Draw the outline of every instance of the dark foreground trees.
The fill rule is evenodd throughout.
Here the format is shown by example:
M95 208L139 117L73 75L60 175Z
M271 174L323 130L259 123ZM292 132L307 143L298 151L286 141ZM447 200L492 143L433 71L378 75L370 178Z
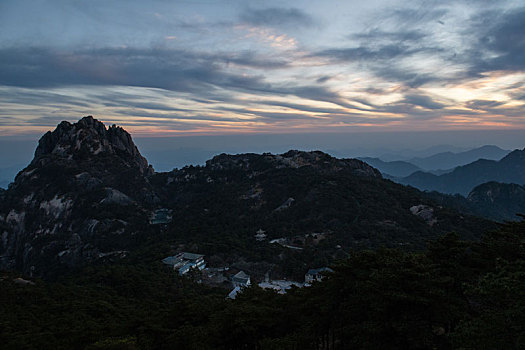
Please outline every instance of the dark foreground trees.
M36 286L13 283L14 275L3 274L0 283L0 343L6 349L229 349L525 349L525 222L506 224L477 242L461 241L456 234L449 234L430 244L424 253L412 253L390 249L355 252L347 259L333 266L334 270L323 282L281 295L254 287L247 289L234 301L225 299L224 290L211 289L177 278L157 265L117 265L86 269L82 274L57 283L37 282Z

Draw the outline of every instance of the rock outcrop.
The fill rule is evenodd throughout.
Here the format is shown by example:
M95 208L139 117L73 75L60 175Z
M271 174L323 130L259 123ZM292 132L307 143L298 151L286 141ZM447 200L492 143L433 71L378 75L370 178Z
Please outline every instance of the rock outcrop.
M206 168L213 170L240 169L257 171L272 168L292 168L311 167L323 171L349 171L358 176L364 176L382 178L381 173L376 169L357 159L339 159L320 151L309 151L311 152L291 150L283 154L275 155L269 153L259 154L242 154L236 155L222 154L214 157L210 160L206 162Z
M47 157L59 157L71 160L82 161L89 161L97 157L118 156L121 160L125 161L127 166L135 168L145 175L152 175L153 169L148 163L146 159L142 156L133 142L131 136L123 128L113 125L107 129L103 123L95 119L91 115L81 119L79 122L72 124L66 121L61 122L54 131L47 132L39 141L32 164L41 162Z
M525 214L525 187L517 184L509 183L488 182L474 188L470 193L467 198L468 203L477 210L479 214L499 220L517 220L521 218L517 214Z
M17 175L14 182L7 191L1 193L2 199L0 206L0 269L17 269L25 272L42 275L65 266L72 267L107 256L106 252L130 246L130 238L140 232L140 224L147 221L148 209L157 203L158 199L148 179L155 172L138 150L129 134L123 129L114 125L107 129L100 121L88 116L73 124L64 121L53 131L48 132L40 139L33 161Z

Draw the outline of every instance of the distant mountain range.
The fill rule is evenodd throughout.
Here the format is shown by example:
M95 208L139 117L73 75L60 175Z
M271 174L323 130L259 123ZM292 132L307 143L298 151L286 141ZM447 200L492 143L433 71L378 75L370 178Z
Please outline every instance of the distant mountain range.
M365 157L361 158L357 158L376 168L386 177L392 176L397 177L405 177L415 172L423 170L422 169L408 162L404 161L384 161L378 158Z
M499 160L511 152L509 150L505 150L493 145L486 145L481 147L459 153L447 152L440 153L427 157L419 157L408 160L408 162L424 170L440 170L453 169L453 168L471 163L479 159Z
M513 183L521 185L525 183L525 149L523 150L516 150L510 153L499 161L483 159L480 159L469 164L455 168L452 172L441 175L436 175L420 171L414 173L406 177L398 178L393 179L397 182L415 187L421 190L430 191L436 191L448 194L459 194L466 196L477 186L484 183L493 181L505 183Z
M525 190L522 185L525 181L525 167L524 154L525 150L507 151L495 146L485 146L460 153L444 152L428 157L410 159L422 167L430 168L438 166L454 166L454 168L446 170L425 170L408 161L384 161L378 158L359 158L380 171L385 178L426 191L429 198L443 205L468 213L493 219L498 221L507 220L519 220L518 213L525 213ZM482 157L462 166L455 166L477 157ZM505 156L500 161L487 159L492 158L498 159L502 154Z
M505 150L493 145L486 145L481 147L462 152L455 153L450 151L438 153L427 157L416 157L406 160L385 161L379 158L365 157L358 158L381 171L384 176L388 178L395 177L406 177L417 171L424 171L436 175L440 175L451 172L458 166L466 165L479 159L499 160L508 154L510 150Z

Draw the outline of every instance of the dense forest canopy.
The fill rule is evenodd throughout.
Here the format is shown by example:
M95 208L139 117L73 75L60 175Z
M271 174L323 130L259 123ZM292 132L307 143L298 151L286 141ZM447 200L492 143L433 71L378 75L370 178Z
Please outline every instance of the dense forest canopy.
M424 252L411 252L387 248L351 252L351 257L334 263L333 270L323 281L306 288L296 288L283 295L254 286L247 288L234 300L225 299L223 289L205 287L186 277L179 277L156 262L140 264L133 262L88 267L76 275L63 278L54 283L38 280L35 285L18 283L14 273L2 273L0 284L0 339L5 349L71 348L104 349L408 349L523 349L525 342L525 221L508 223L487 234L479 241L463 241L453 232L431 242Z

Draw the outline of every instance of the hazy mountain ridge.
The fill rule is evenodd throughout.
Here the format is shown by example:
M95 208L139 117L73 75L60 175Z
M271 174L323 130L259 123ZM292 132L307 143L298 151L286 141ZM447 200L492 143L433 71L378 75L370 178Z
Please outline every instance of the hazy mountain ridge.
M452 172L458 166L465 165L480 159L499 160L511 152L492 145L486 145L471 150L455 153L450 151L438 153L425 157L415 157L404 160L395 160L385 161L381 158L363 157L358 158L377 168L385 177L393 179L400 177L407 177L417 172L429 173L437 176Z
M462 152L455 153L453 152L445 152L439 153L426 157L414 157L406 161L424 170L445 170L452 169L456 167L468 164L480 159L499 160L511 152L509 150L505 150L493 145L486 145L481 147Z
M407 176L417 171L421 171L422 169L408 162L404 161L384 161L379 158L365 157L357 158L376 168L383 174L386 176L403 177Z
M525 150L515 150L510 153L499 161L480 159L467 165L455 168L452 172L438 176L429 173L421 172L417 172L406 177L402 178L396 178L395 181L404 184L413 186L421 190L434 191L451 194L459 193L465 197L475 187L484 183L493 181L505 183L525 184Z

